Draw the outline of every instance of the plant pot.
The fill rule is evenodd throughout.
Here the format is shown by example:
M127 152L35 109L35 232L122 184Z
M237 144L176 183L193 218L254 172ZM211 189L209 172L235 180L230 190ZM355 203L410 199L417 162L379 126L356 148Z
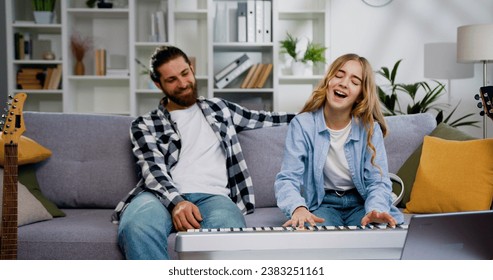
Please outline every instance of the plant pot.
M292 74L295 76L309 76L313 75L313 68L311 63L307 63L296 61L294 62L293 62L291 66Z
M54 23L54 19L55 13L48 11L34 11L33 13L35 21L35 23L40 24L49 24Z

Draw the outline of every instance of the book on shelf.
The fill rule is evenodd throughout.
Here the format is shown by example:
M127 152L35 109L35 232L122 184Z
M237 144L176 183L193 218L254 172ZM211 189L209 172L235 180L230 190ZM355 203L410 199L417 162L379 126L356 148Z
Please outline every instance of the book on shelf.
M60 85L61 81L62 71L62 65L60 64L55 67L49 67L45 70L44 71L44 79L42 85L42 89L48 90L51 89L58 89Z
M259 63L256 68L251 78L248 82L246 88L255 88L257 81L259 78L263 68L263 64Z
M100 76L105 76L106 74L106 50L104 49L96 49L95 52L95 75Z
M24 58L24 38L22 33L18 32L17 31L14 35L14 44L15 48L14 53L15 56L14 56L16 60L20 60Z
M223 78L220 80L216 82L216 87L220 89L224 88L226 86L232 82L251 67L253 65L252 60L248 58L239 65L232 71Z
M241 84L240 88L263 88L271 72L272 72L273 64L264 64L260 63L258 64L252 65L252 66L244 79Z
M270 63L268 64L263 64L262 70L257 81L256 82L255 87L258 88L263 88L266 82L268 77L272 71L273 66L274 65Z
M259 64L253 64L249 69L247 74L242 82L242 85L241 83L240 88L247 88L248 84L252 78L255 71L258 65Z
M49 81L52 79L53 75L53 67L50 67L46 69L45 74L45 78L43 84L43 89L49 89Z
M263 1L264 6L263 15L264 19L263 20L264 27L263 30L264 34L263 38L263 42L272 42L272 30L271 32L272 26L272 5L271 1Z
M263 1L259 0L256 0L255 3L255 42L263 42L264 32L264 6Z
M60 64L59 63L56 67L52 68L52 73L48 82L48 88L46 89L58 89L60 85L62 73L62 65Z
M25 33L17 32L15 33L14 34L14 48L15 46L14 55L15 59L20 60L27 60L32 59L32 54L33 48L30 33L24 32Z
M25 33L23 34L24 40L24 58L22 59L28 60L32 59L32 42L31 38L30 33Z
M240 65L244 62L249 59L248 55L247 54L243 54L242 56L236 59L229 64L222 68L214 77L215 81L217 82L222 79Z
M238 2L237 5L237 24L238 42L247 42L247 3L245 2Z
M255 42L256 38L255 29L255 0L248 0L247 3L247 42Z

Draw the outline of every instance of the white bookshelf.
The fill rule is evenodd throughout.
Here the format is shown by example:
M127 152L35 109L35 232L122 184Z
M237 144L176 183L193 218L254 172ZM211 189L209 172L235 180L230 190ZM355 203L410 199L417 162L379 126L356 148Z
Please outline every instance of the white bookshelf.
M296 104L304 102L306 96L323 75L324 67L315 70L313 77L295 77L281 71L282 62L279 53L279 42L288 30L293 34L305 34L315 41L329 46L328 25L329 1L319 0L300 1L296 0L269 0L272 5L271 26L272 40L268 42L257 42L239 43L235 32L234 11L238 3L245 0L129 0L112 1L116 6L110 9L87 8L84 0L57 0L56 22L52 24L34 24L31 0L6 0L8 88L10 94L21 91L26 92L28 96L24 110L128 115L137 116L155 108L163 94L149 82L148 75L142 75L143 67L137 63L136 59L147 65L150 57L155 48L163 44L176 45L195 58L195 68L200 94L206 97L221 97L257 109L292 111ZM239 86L246 73L222 90L215 87L214 74L227 64L246 52L255 63L273 63L273 70L264 87L257 89L240 89ZM111 61L128 70L128 74L95 76L94 52L86 53L84 61L86 71L84 76L76 76L73 72L75 61L70 49L70 38L74 31L92 38L94 48L103 48L107 50L108 68L112 68ZM49 67L61 64L63 68L61 88L50 90L16 90L16 71L25 66ZM32 59L28 60L14 60L14 32L28 32L33 37L50 41L55 60ZM228 39L220 42L214 41L216 4L224 2L230 9L224 28ZM161 9L165 15L165 40L158 42L151 40L151 14ZM285 89L303 88L303 94L289 94Z

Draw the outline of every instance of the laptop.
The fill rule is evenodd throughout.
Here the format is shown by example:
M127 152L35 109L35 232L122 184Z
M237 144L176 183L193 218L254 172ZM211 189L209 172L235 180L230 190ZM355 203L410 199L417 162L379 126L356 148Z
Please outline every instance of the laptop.
M475 259L486 260L493 260L493 210L485 211L459 212L437 214L424 214L412 216L409 225L405 241L401 255L401 259L406 260L471 260Z

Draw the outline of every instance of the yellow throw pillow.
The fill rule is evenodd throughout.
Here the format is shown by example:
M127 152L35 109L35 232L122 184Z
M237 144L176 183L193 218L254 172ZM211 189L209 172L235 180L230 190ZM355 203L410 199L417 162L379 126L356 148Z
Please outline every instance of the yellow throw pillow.
M36 163L45 160L51 156L52 152L38 143L31 139L25 136L21 136L18 145L18 165L28 164L31 163ZM4 166L4 142L2 137L0 137L0 166Z
M415 181L411 193L410 200L406 205L405 213L436 213L487 210L491 207L493 196L493 139L487 139L463 141L447 140L429 136L424 136L423 149Z

